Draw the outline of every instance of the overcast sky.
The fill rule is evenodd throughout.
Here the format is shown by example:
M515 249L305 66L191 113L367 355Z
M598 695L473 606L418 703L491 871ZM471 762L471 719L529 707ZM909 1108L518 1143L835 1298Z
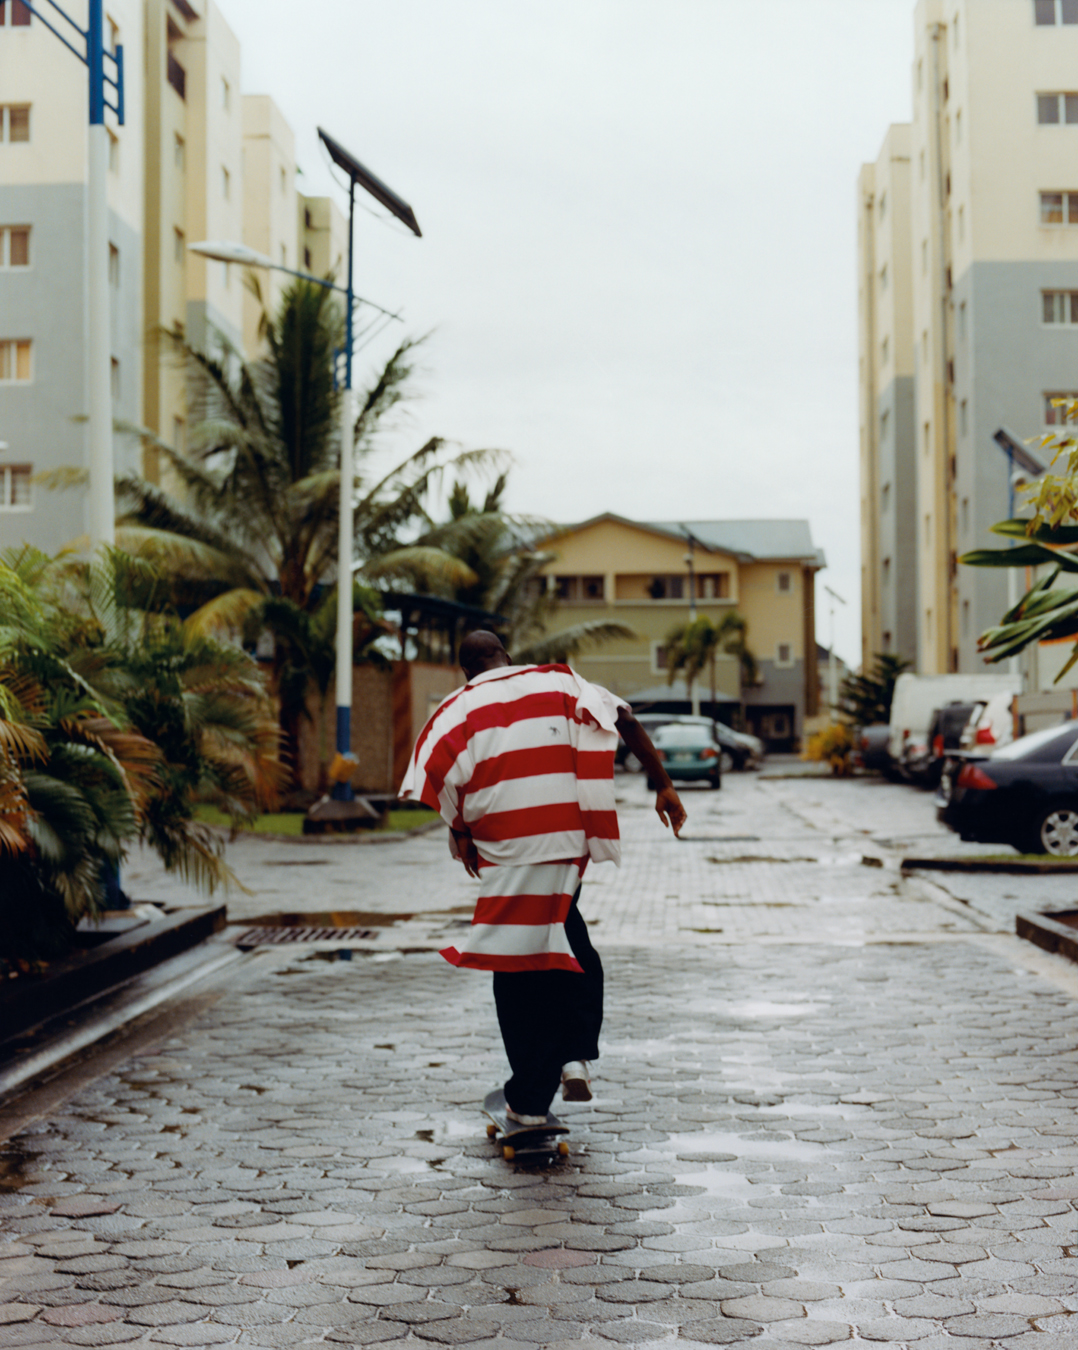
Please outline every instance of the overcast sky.
M358 216L356 289L408 319L359 357L363 375L392 350L391 335L432 331L416 399L389 447L402 455L432 434L513 452L509 508L571 522L608 510L639 519L806 517L831 566L821 577L850 603L835 621L839 654L857 663L860 655L855 183L861 162L875 158L888 123L909 118L913 0L333 0L218 0L242 43L244 90L272 94L296 132L302 191L339 196L313 129L320 123L414 207L424 238L367 213ZM818 633L828 639L827 597L819 586Z

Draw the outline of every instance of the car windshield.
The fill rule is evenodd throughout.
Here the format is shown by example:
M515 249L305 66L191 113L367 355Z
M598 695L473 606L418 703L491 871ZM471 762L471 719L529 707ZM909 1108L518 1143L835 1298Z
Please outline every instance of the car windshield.
M1020 738L992 753L991 759L1005 761L1032 758L1049 761L1061 759L1064 753L1078 737L1078 722L1071 721L1042 729Z
M702 746L712 743L712 737L708 727L698 724L675 723L663 727L656 733L655 744L665 746Z

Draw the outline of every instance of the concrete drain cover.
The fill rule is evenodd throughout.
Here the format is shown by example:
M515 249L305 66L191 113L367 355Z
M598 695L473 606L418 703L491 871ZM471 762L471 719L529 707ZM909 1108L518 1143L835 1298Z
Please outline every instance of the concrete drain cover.
M244 949L264 945L274 945L329 941L351 941L375 939L378 930L352 927L306 927L290 925L288 926L258 927L247 930L236 939L236 946Z

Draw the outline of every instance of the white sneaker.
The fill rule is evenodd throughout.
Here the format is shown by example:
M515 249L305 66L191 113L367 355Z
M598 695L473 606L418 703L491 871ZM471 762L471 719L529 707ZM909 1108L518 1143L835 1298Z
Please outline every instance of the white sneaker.
M525 1126L541 1126L546 1124L547 1120L547 1115L540 1116L523 1114L515 1112L512 1108L506 1105L506 1115L508 1119Z
M562 1067L562 1097L564 1101L587 1102L593 1099L590 1085L589 1062L581 1060L567 1063Z

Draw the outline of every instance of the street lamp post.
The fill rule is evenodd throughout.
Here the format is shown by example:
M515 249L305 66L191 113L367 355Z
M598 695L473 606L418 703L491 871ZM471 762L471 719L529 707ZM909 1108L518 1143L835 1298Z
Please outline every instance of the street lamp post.
M109 313L107 180L110 136L105 124L105 109L115 112L119 125L124 125L123 45L110 52L105 47L103 0L88 0L87 29L83 29L53 0L23 0L24 5L87 67L89 91L87 206L87 340L86 363L88 403L88 521L91 546L112 545L115 538L114 478L111 394L111 339ZM67 26L63 31L55 25L42 9L47 2L53 17ZM107 73L106 61L112 61L112 74ZM111 86L113 102L109 100L107 86Z
M340 428L338 582L336 639L336 753L348 765L351 748L353 589L353 545L354 439L353 348L354 308L357 303L367 303L392 318L401 317L355 295L353 233L356 185L362 186L420 238L421 233L412 208L337 143L321 127L317 130L333 161L349 175L349 207L347 285L343 288L325 279L275 263L271 258L237 242L205 241L189 245L190 250L202 256L226 262L281 271L344 294L345 300L344 374L340 391ZM352 800L353 793L348 775L333 784L333 798L344 801Z

